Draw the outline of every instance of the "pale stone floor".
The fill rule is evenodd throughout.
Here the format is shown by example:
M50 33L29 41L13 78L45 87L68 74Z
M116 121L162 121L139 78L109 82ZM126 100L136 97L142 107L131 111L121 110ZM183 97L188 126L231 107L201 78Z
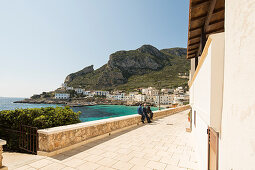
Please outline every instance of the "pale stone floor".
M90 170L95 169L100 170L121 169L144 170L155 169L159 170L164 169L168 170L197 169L198 165L193 147L192 138L190 133L186 132L187 123L187 116L188 110L180 113L160 119L156 120L151 124L147 124L116 134L110 136L97 141L92 142L70 151L52 157L15 153L9 153L5 152L4 155L3 164L10 169L25 170L39 169L58 170L75 169Z

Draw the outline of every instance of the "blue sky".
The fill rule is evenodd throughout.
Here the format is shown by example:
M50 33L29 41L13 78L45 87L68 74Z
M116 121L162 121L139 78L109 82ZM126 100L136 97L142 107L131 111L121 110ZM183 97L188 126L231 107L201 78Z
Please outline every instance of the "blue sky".
M46 91L54 90L61 85L67 75L71 73L93 64L94 68L98 68L107 62L110 54L116 51L123 50L129 50L138 48L144 44L150 44L159 49L177 47L186 47L187 43L188 17L188 0L35 0L0 0L0 7L0 96L11 97L26 97Z

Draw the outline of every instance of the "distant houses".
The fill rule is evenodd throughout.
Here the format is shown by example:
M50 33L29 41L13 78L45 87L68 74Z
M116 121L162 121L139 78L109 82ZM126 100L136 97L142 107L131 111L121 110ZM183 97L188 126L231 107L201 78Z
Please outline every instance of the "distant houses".
M63 84L61 89L65 91L66 91L64 94L64 92L60 93L56 93L55 98L60 99L65 99L70 98L70 93L68 96L66 92L72 89L76 93L82 96L79 97L105 97L107 100L124 101L131 104L136 103L144 103L144 102L157 105L161 104L164 105L170 105L172 104L183 105L183 102L188 102L189 100L189 93L184 91L183 87L178 87L174 89L163 89L159 90L154 87L152 87L136 89L137 91L126 93L123 91L117 90L113 91L93 90L86 90L81 88L77 88L69 87L65 84Z
M109 91L96 91L93 93L97 96L107 96L109 93Z
M74 89L76 93L81 94L83 94L84 90L85 89L78 88L76 88Z
M69 99L70 98L70 94L66 93L55 93L55 99Z

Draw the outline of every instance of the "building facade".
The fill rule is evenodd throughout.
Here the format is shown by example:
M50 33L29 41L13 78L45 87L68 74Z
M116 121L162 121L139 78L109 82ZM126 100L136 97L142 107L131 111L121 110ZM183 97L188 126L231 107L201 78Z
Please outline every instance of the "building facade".
M79 94L83 94L84 90L85 89L77 88L76 87L75 92Z
M255 81L254 77L255 71L254 62L255 64L255 43L254 39L255 35L255 0L218 0L206 1L190 0L188 44L187 58L191 60L191 66L189 86L190 88L190 104L192 108L191 125L192 132L196 146L196 151L201 167L198 167L202 170L208 169L213 170L250 170L254 169L255 152L255 140L254 136L255 132L255 92L254 87Z
M109 93L109 91L96 91L93 93L97 96L107 96Z
M66 93L55 93L55 99L69 99L70 98L70 94Z

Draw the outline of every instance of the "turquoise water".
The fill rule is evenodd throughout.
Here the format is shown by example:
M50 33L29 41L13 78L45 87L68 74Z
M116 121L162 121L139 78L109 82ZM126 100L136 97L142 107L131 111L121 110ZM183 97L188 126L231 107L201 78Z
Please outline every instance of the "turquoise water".
M97 120L110 118L115 117L125 116L128 115L137 114L137 106L133 106L115 105L97 105L93 106L79 107L71 108L75 111L81 111L82 113L80 116L80 120L83 122ZM155 107L151 107L152 112L159 109Z
M80 120L83 122L110 118L115 117L125 116L128 115L137 114L137 106L133 106L115 105L96 105L94 106L75 107L71 108L76 112L80 111L81 112L80 116ZM62 105L50 104L36 104L16 103L12 103L15 101L21 100L25 98L6 98L0 97L0 111L3 110L13 110L19 108L34 108L49 107L53 107L60 106ZM155 107L151 107L151 110L154 111L159 109Z

